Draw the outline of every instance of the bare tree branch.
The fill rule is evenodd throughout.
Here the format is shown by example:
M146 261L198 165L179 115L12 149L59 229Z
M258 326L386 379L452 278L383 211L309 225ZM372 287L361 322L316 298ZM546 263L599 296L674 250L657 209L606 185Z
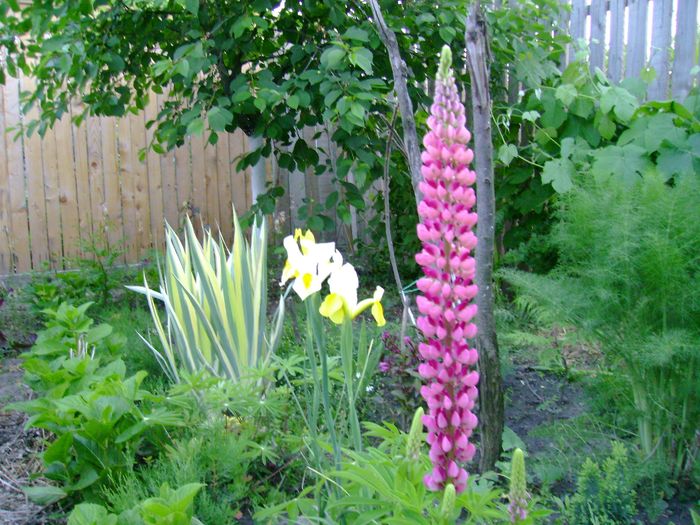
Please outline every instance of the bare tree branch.
M418 186L421 179L421 166L420 151L414 115L413 105L408 93L407 82L407 67L401 56L400 51L396 37L392 30L388 28L377 0L369 0L373 15L374 22L378 29L378 33L388 52L394 79L394 88L396 93L401 116L404 137L404 141L411 178L417 205L422 198Z

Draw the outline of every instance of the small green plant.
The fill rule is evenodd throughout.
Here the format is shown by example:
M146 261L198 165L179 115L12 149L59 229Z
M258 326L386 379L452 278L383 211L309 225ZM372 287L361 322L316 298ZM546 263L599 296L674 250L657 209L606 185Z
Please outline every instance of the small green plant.
M203 485L198 483L190 483L173 490L166 483L160 487L158 496L146 499L133 508L118 514L110 513L108 509L101 505L90 503L78 504L71 513L68 519L68 525L202 525L202 522L193 516L193 502Z
M629 462L626 448L622 443L614 442L612 450L612 454L603 464L602 468L589 458L584 463L578 477L576 494L566 501L568 521L569 525L622 525L634 523L636 511L636 494L633 489L634 483L628 466Z

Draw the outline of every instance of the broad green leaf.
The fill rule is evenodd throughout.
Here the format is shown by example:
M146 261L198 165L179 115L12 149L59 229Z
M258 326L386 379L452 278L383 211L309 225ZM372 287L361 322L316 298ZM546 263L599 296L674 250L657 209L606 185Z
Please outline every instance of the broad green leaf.
M226 109L218 106L214 106L209 111L207 115L209 126L211 129L217 132L221 132L225 131L227 126L233 121L233 114Z
M614 109L614 113L617 118L624 122L629 122L637 108L639 104L636 98L628 91L622 87L614 86L605 89L601 97L600 106L601 110L605 113L609 113L611 109Z
M362 42L368 42L369 38L368 32L356 26L352 26L342 35L346 39L354 40Z
M49 505L67 496L67 494L62 488L51 486L36 486L32 487L25 487L22 489L29 499L40 505Z
M81 503L75 507L68 518L67 525L116 525L118 518L115 514L110 514L106 508L100 505L89 503Z
M358 48L353 48L349 56L350 62L354 65L356 65L362 69L368 75L372 73L372 68L373 54L369 49L362 47Z
M522 114L522 118L524 121L528 121L534 123L541 117L541 115L538 111L532 110L531 111L527 111Z
M189 12L195 16L197 16L199 12L199 0L185 0L185 4L186 8Z
M652 165L647 155L647 151L641 147L631 144L623 146L610 146L600 149L594 151L594 156L591 173L597 178L603 178L609 176L619 177L623 181L630 183L636 180L640 174L645 173Z
M187 133L190 135L202 135L204 128L204 121L201 117L197 117L188 124L187 129Z
M562 158L549 161L544 164L544 168L542 174L542 180L543 184L550 183L556 192L562 194L570 190L573 186L572 180L576 172L574 164L568 159Z
M563 103L566 108L570 106L577 96L577 91L575 86L571 84L562 84L556 89L555 93L555 97Z
M504 144L499 147L498 154L498 158L504 165L509 166L512 160L518 156L518 150L516 145L512 144Z
M322 54L320 60L321 64L325 67L329 69L334 69L338 67L345 56L347 52L342 48L334 45L327 48Z

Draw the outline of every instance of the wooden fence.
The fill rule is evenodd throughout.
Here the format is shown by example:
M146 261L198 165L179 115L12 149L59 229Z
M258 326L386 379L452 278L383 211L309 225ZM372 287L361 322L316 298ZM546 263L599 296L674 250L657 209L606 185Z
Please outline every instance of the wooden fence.
M34 82L31 78L9 79L7 85L0 87L0 275L45 268L60 269L67 259L83 256L80 240L105 238L112 248L123 249L122 263L135 262L148 255L150 250L162 246L164 235L164 219L176 227L186 213L207 225L220 225L224 236L232 235L232 202L240 214L250 207L250 173L236 173L235 161L247 148L246 136L241 132L221 136L216 146L207 145L202 137L194 137L183 146L165 155L148 152L143 160L139 160L139 153L152 138L153 130L146 129L145 122L157 116L161 97L153 95L150 103L143 113L118 119L90 117L78 128L67 115L41 138L36 134L13 141L14 133L7 130L19 130L25 121L36 117L36 112L21 116L19 97L20 90L31 90Z
M652 67L656 75L648 90L648 98L654 100L672 98L683 100L698 79L698 71L693 69L698 63L698 0L563 0L572 6L560 23L561 28L566 28L575 42L583 41L588 44L591 69L600 68L615 82L625 78L639 76L644 68ZM570 61L576 51L576 45L570 47L567 57Z

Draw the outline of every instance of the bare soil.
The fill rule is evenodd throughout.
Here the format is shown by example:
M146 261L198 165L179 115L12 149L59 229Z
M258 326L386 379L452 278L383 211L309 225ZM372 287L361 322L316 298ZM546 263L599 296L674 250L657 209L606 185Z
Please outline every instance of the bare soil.
M41 472L41 465L36 455L41 449L43 441L41 433L35 429L24 431L26 416L17 412L5 410L5 406L9 403L25 400L31 398L31 391L23 382L19 359L5 359L0 362L0 525L36 525L54 522L49 519L44 508L29 501L21 489L31 483L41 483L30 479L31 475Z

